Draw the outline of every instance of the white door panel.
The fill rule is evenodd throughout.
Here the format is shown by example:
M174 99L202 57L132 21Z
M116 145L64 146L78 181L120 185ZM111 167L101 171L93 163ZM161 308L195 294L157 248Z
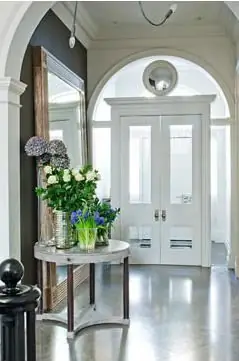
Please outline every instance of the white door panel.
M162 190L161 207L166 213L166 219L162 224L161 235L162 233L161 252L161 263L166 264L197 265L201 265L201 198L202 194L201 179L201 120L199 115L186 115L184 116L163 116L161 120L161 143L164 150L163 164L161 173L162 185Z
M194 115L185 116L149 116L121 117L121 162L122 166L121 179L121 238L129 241L132 248L132 263L158 264L201 265L201 129L201 121L200 116Z
M153 151L153 147L159 137L158 117L142 117L121 117L121 162L122 166L121 177L121 238L129 241L132 247L133 263L158 264L160 260L160 229L154 219L154 213L159 203L159 194L158 190L159 170L157 163L156 157L152 157Z

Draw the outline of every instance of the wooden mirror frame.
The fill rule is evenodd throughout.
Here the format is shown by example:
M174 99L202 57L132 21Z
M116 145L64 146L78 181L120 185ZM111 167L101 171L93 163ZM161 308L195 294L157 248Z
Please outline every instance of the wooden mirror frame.
M80 123L82 138L82 158L84 163L87 163L88 158L87 135L86 122L84 81L48 52L42 47L38 46L36 47L32 47L33 63L34 93L35 127L35 135L40 136L49 141L49 126L48 93L48 73L49 71L80 92L81 96L81 125ZM63 281L57 284L56 265L52 263L45 263L42 269L38 267L38 277L42 285L43 303L43 308L48 311L53 309L62 301L66 298L67 292L67 286L66 279ZM89 269L88 265L79 265L74 271L74 287L76 287L82 283L89 275ZM42 226L48 226L43 223L47 221L40 209L45 207L39 199L38 212L38 239L40 239Z

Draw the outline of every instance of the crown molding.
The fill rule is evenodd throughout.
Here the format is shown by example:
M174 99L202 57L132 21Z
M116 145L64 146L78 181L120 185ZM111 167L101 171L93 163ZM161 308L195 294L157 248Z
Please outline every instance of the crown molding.
M20 96L25 90L27 86L26 84L10 77L3 77L5 78L0 78L0 91L2 92L4 91L9 93L9 92L17 96Z
M95 26L92 19L86 11L82 6L80 2L78 2L78 12L76 22L76 38L88 49L90 46L91 42L96 36L98 30ZM63 2L56 2L52 9L61 21L67 26L70 31L72 27L74 10L70 2L69 3Z
M171 36L167 38L155 38L151 37L145 38L140 37L136 38L116 39L95 40L91 42L91 46L89 50L103 50L107 49L111 50L128 49L136 49L138 50L146 48L156 48L160 47L169 48L176 48L186 45L189 50L191 43L193 47L196 40L198 46L202 46L209 41L219 44L223 47L224 45L228 50L228 46L230 43L228 37L223 36L213 37L208 36L188 37L175 37Z
M119 24L120 25L100 27L98 33L95 37L96 41L112 40L135 39L148 39L171 38L171 37L178 38L184 38L211 37L222 37L227 35L225 31L224 27L216 25L198 26L193 26L187 25L183 26L179 25L174 25L168 26L164 28L157 28L150 26L145 25L141 25Z
M20 108L21 107L20 102L20 95L23 94L27 86L27 85L17 80L10 77L3 77L5 78L0 78L0 98L1 98L0 102L1 104L10 105Z
M238 20L239 18L239 5L238 1L224 1L224 2L236 17Z
M166 104L170 103L171 104L172 102L181 104L182 102L182 97L180 96L156 96L158 97L146 98L142 97L138 97L122 98L124 97L116 98L105 98L105 102L111 106L123 106L131 104L140 105L145 104L149 104L153 105L158 104ZM187 96L183 97L183 102L188 103L204 103L209 104L216 99L216 95L212 95L208 94L210 95L203 95Z

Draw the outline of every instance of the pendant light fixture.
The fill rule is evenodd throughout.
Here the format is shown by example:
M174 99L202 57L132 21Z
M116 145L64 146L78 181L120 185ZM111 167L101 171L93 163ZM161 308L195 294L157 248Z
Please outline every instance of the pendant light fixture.
M143 5L141 1L139 1L139 6L142 14L146 21L153 26L157 27L161 26L166 23L167 20L174 14L177 9L177 4L172 4L168 11L167 12L164 17L161 21L157 23L150 20L148 16L146 14L144 10Z
M74 48L75 44L75 40L76 24L77 8L78 3L76 0L75 5L75 7L73 21L71 33L69 40L69 46L71 49Z

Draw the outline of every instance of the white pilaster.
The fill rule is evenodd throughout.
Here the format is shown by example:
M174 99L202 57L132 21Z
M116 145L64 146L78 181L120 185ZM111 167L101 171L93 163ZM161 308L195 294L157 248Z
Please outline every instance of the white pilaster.
M238 125L239 119L239 70L238 65L235 72L235 120L231 126L231 152L232 160L231 164L232 170L231 177L232 181L231 194L231 254L232 256L228 265L233 267L234 262L235 272L238 278L239 276L239 225L238 221L239 213L239 160L239 123Z
M0 246L0 261L8 257L12 257L20 259L20 95L24 92L26 85L14 79L7 77L3 78L0 78Z

